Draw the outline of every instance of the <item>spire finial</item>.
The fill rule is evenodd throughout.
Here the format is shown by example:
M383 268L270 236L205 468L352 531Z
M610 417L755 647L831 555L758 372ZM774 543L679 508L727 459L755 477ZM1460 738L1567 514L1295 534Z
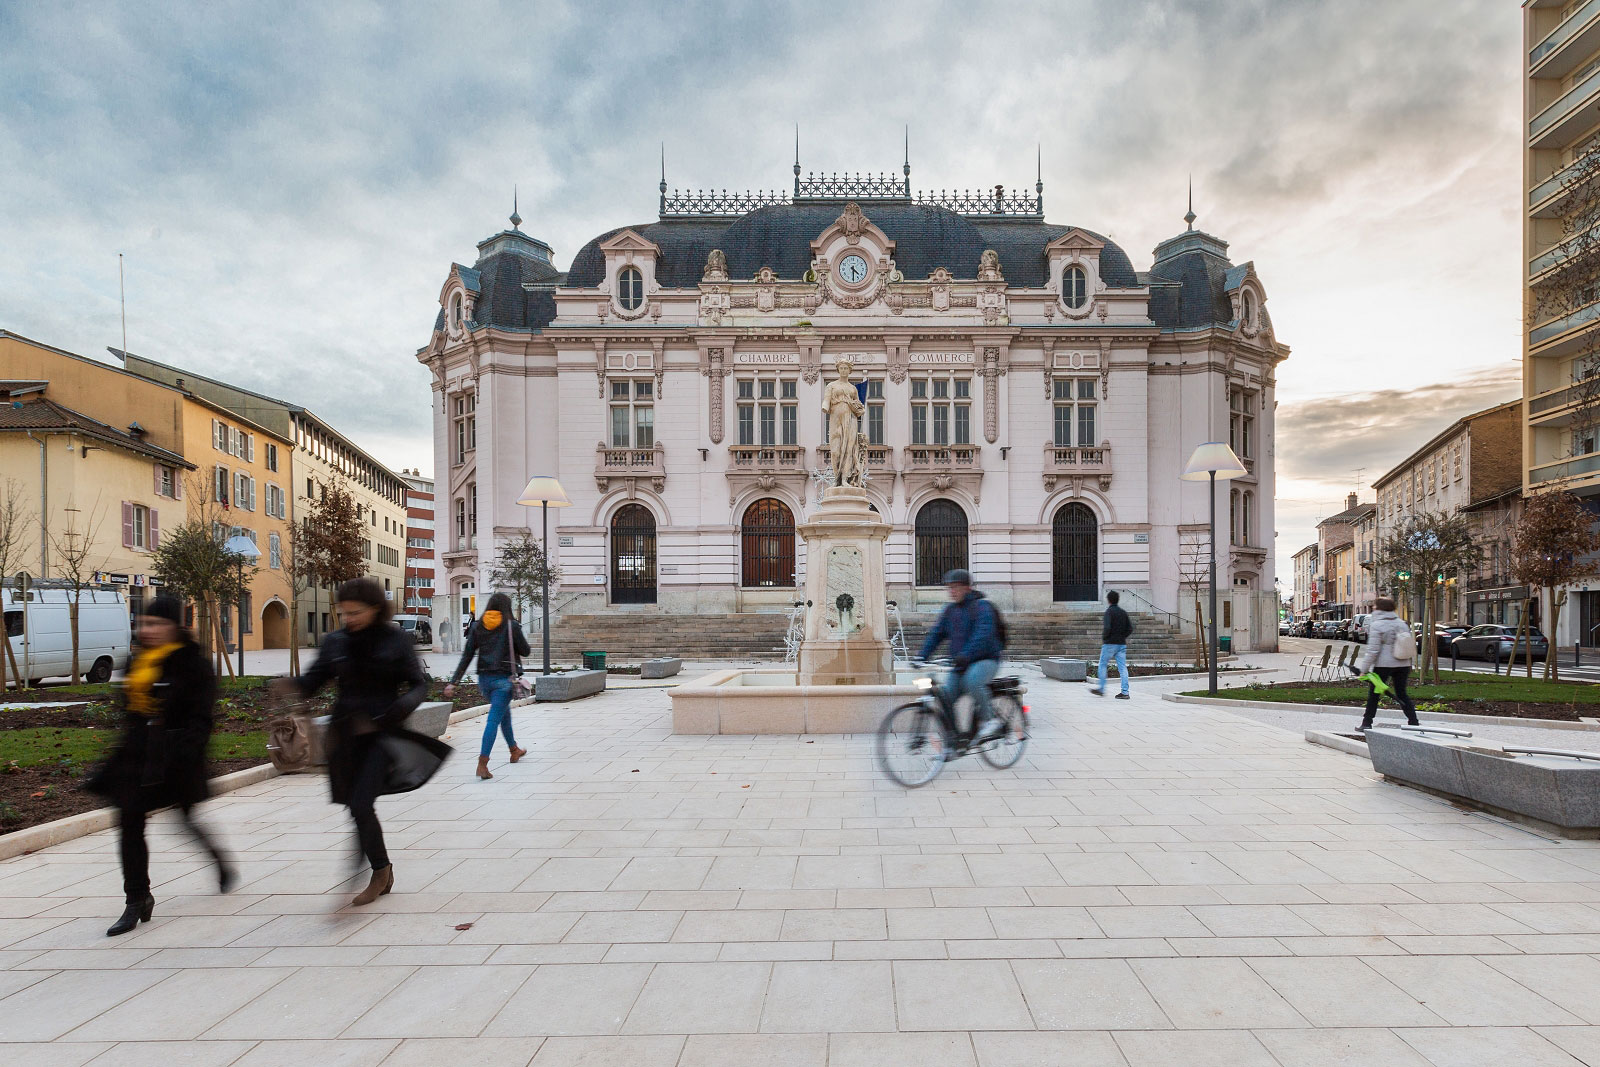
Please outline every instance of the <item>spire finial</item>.
M1197 217L1193 210L1192 179L1192 173L1188 181L1188 207L1187 212L1184 218L1189 231L1193 231L1193 224Z
M799 150L799 125L797 121L795 125L795 153L793 166L794 184L794 196L798 197L800 194L800 180L801 168Z
M513 211L509 218L514 230L519 230L522 219L519 213L518 206L518 192L516 184L514 184L514 202Z
M1042 194L1042 142L1036 145L1036 192Z
M664 194L666 190L665 165L664 140L660 148L660 192Z

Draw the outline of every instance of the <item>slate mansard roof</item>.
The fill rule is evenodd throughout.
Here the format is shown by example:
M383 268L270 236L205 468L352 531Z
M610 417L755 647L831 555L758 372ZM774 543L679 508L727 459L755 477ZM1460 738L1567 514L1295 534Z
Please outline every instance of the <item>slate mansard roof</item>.
M585 244L563 276L543 255L546 246L519 231L507 231L480 244L483 253L473 269L457 264L453 268L477 298L475 324L520 331L541 329L555 319L554 288L597 288L605 278L605 259L599 245L624 230L632 230L661 248L655 279L664 288L694 288L700 282L709 252L721 249L733 279L749 279L768 266L783 280L799 280L811 265L810 242L840 216L845 202L811 202L764 206L732 219L669 219L610 230ZM975 278L983 250L994 248L1009 286L1040 288L1048 282L1047 244L1073 228L1030 218L974 220L945 208L916 203L866 203L862 213L895 242L894 261L907 280L922 280L942 266L958 278ZM1226 242L1191 231L1158 245L1156 262L1147 275L1136 272L1126 252L1108 239L1100 255L1100 275L1109 288L1151 285L1150 317L1163 330L1183 330L1230 324L1233 314L1228 292L1238 286L1247 268L1234 266L1226 257ZM440 309L434 328L444 328L444 311Z

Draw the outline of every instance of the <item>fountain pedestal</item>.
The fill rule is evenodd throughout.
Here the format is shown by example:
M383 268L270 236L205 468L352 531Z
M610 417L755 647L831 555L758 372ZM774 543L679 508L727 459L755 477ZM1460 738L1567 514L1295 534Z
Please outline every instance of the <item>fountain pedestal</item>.
M821 503L796 531L805 541L807 554L805 596L808 603L804 638L798 653L798 684L802 686L849 685L876 686L893 684L894 676L885 599L884 544L891 527L870 507L866 491L854 486L837 486L826 489Z

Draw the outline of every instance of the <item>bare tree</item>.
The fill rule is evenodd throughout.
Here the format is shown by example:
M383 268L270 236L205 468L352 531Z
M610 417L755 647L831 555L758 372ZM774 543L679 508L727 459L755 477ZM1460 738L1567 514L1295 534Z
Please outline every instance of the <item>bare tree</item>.
M23 486L16 480L7 478L0 486L0 581L1 583L33 548L30 531L37 517L26 502ZM0 640L3 644L3 652L0 656L0 693L7 688L7 662L19 690L25 687L26 679L18 668L6 629L0 617Z
M1209 583L1209 534L1200 532L1180 533L1180 583L1192 596L1196 626L1196 642L1195 663L1196 669L1207 669L1209 665L1209 646L1204 605L1204 593Z
M59 534L52 526L49 536L57 561L57 566L70 588L69 620L71 647L71 683L76 684L80 678L79 605L83 589L90 584L94 574L104 563L107 557L100 547L99 531L103 518L98 499L86 516L75 506L73 498L69 495Z
M1411 514L1377 550L1388 571L1383 575L1395 582L1395 588L1408 590L1421 601L1419 650L1421 672L1425 677L1431 667L1433 681L1438 682L1437 640L1434 633L1442 584L1447 577L1469 571L1477 566L1482 556L1473 525L1467 515L1423 511Z
M1594 514L1585 509L1575 496L1565 490L1536 494L1525 501L1522 518L1518 523L1512 549L1513 577L1546 597L1548 606L1548 648L1544 670L1546 679L1559 680L1559 667L1555 639L1561 609L1566 601L1565 586L1600 571L1600 527ZM1531 677L1531 643L1526 643L1529 673Z
M526 608L529 612L543 603L543 590L547 581L552 584L559 582L560 569L550 567L542 544L527 531L522 531L499 547L488 576L491 587L508 591L519 612Z

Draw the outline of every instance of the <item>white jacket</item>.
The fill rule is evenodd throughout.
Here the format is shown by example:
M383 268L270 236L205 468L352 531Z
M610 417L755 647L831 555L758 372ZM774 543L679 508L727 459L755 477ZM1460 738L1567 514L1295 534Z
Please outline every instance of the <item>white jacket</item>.
M1376 667L1391 668L1413 666L1413 661L1396 659L1392 654L1396 638L1409 630L1409 625L1391 611L1375 611L1367 621L1368 638L1365 648L1358 660L1358 670L1364 673Z

